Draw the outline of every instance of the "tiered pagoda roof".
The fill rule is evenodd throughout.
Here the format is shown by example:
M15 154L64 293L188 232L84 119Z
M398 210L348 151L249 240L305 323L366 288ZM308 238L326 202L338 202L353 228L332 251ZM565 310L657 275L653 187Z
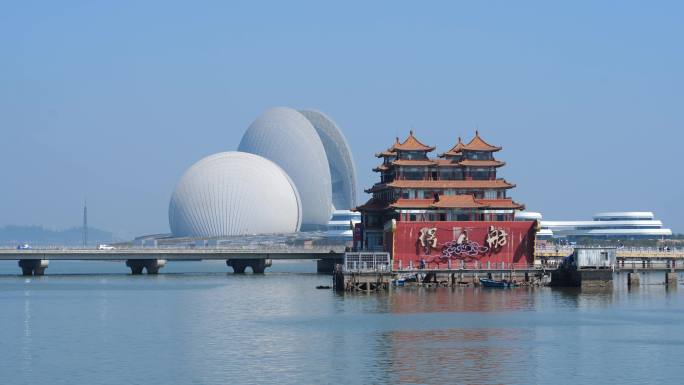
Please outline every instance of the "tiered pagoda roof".
M386 157L397 156L397 154L395 150L394 149L397 145L401 145L398 137L396 137L395 140L394 144L391 146L386 150L375 154L376 157L381 158Z
M499 147L493 146L484 141L479 135L479 131L476 131L476 135L469 143L462 147L462 150L469 151L495 152L499 151L503 148Z
M466 159L458 161L447 160L443 159L408 160L401 159L392 161L389 164L393 166L423 166L446 167L493 167L497 168L505 165L505 162L494 160L470 160ZM382 164L373 169L373 171L380 172L390 170L387 164Z
M458 156L462 155L462 150L465 146L462 142L461 137L458 137L458 140L456 145L446 152L438 155L439 157L454 156Z
M375 185L370 189L364 191L370 193L383 190L387 188L404 188L413 189L417 188L432 189L510 189L517 187L503 179L497 179L493 180L397 180L387 183L380 183Z
M395 151L423 151L427 152L434 151L435 147L428 146L422 143L414 136L413 131L409 131L411 132L405 141L401 143L395 143L392 149Z
M458 165L469 167L501 167L505 165L505 162L494 160L473 160L468 159L464 160L458 161Z
M397 156L397 151L421 151L428 152L433 151L435 147L425 145L421 142L414 136L413 131L410 132L409 136L402 142L400 142L398 136L395 140L395 143L385 151L375 154L376 157L380 157Z
M446 208L452 208L469 209L473 208L484 209L524 209L524 205L514 202L511 198L499 199L477 199L469 194L461 194L463 195L443 196L439 196L439 200L429 199L399 199L390 205L391 208L414 209L424 209L429 208L433 209Z
M360 206L359 206L354 209L356 211L383 211L387 209L388 205L385 203L379 200L374 198L370 198L367 202Z
M481 138L478 131L470 142L466 144L459 137L457 143L447 151L437 156L440 158L428 158L427 154L436 148L426 145L417 139L412 130L408 137L401 143L398 137L390 148L375 155L386 160L372 171L384 173L382 181L365 191L375 196L356 209L360 211L390 212L397 209L442 210L446 209L481 210L522 210L525 206L506 197L505 190L516 187L504 179L496 178L496 168L504 166L506 162L498 161L492 157L474 153L491 153L500 151L501 147L493 146ZM432 191L435 195L434 199L397 198L412 190ZM425 159L403 159L402 151L415 152L426 152ZM488 190L491 196L491 190L499 191L494 193L497 199L482 199ZM462 172L454 173L443 168L461 168ZM409 179L405 179L405 173L413 173ZM379 194L388 191L395 190L390 194ZM421 172L425 173L424 179L420 177ZM395 167L397 172L389 174ZM409 195L415 196L420 194L413 193Z

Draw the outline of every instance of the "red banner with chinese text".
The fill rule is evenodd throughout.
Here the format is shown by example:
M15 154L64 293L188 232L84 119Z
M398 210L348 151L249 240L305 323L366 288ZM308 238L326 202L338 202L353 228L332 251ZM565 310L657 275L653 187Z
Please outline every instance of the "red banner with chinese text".
M422 267L434 269L460 268L460 266L502 268L527 267L533 263L534 243L536 223L531 221L511 222L506 221L460 222L397 222L395 232L391 238L393 269L418 268Z

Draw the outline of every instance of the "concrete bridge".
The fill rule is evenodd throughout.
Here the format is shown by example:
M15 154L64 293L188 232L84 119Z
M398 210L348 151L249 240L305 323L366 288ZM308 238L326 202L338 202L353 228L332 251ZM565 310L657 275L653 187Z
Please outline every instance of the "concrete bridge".
M247 266L255 273L263 273L266 267L271 266L272 259L291 260L317 260L317 268L319 272L332 272L335 263L342 263L344 256L344 247L320 248L287 248L238 249L222 248L119 248L111 250L86 249L82 248L38 249L0 249L0 260L17 260L23 275L43 275L51 260L84 260L107 261L124 261L134 275L142 274L143 270L150 274L157 274L162 267L169 261L225 260L227 265L232 267L235 273L244 273Z

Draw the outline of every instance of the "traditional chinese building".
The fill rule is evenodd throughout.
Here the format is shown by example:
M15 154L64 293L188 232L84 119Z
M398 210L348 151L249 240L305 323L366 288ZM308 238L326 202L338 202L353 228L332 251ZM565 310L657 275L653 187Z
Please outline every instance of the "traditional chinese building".
M429 156L436 148L423 144L412 133L402 142L397 138L392 146L376 155L383 162L372 171L380 173L380 181L365 192L373 194L370 200L356 209L362 213L361 235L363 248L367 250L384 250L392 253L395 263L409 263L438 258L448 242L459 242L460 246L474 242L481 251L487 248L480 257L498 261L507 256L513 263L515 258L507 253L501 254L500 250L511 237L513 231L533 245L533 224L514 222L515 211L524 209L523 205L512 200L507 192L516 186L497 176L497 170L506 164L493 157L502 148L488 144L477 131L473 139L466 144L459 138L457 143L447 151L433 158ZM506 240L499 240L496 248L490 247L495 231ZM525 264L532 254L532 250L517 250L513 253L525 254ZM518 248L520 242L513 242L508 247ZM416 252L407 256L406 247ZM502 258L492 258L495 254Z

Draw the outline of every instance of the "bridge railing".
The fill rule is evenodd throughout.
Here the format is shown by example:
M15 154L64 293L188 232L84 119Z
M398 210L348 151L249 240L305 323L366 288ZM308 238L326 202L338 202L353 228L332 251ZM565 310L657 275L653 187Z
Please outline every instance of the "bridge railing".
M646 259L641 260L637 259L618 259L615 268L620 270L625 269L639 270L642 269L646 270L653 269L684 269L684 260L680 259L658 259L654 260Z
M678 247L666 247L668 248L660 247L661 248L653 247L616 247L617 253L628 254L659 255L662 254L680 254L684 253L684 248ZM572 253L576 247L586 247L584 246L562 246L547 245L543 246L539 246L535 247L535 252L538 254L563 254L568 255ZM600 246L590 246L593 247L602 247Z
M344 267L345 272L389 272L391 267L389 253L383 252L345 252Z
M398 270L432 270L436 271L443 270L490 270L494 271L509 270L524 270L550 268L550 263L543 266L539 264L537 265L524 262L491 262L456 260L449 260L451 261L442 262L438 264L434 262L426 263L422 266L418 263L410 261L408 265L396 264Z
M547 245L543 246L539 246L535 247L535 254L558 254L567 255L571 254L574 250L574 246L556 246Z
M25 251L29 252L52 251L74 251L78 252L99 251L122 251L155 250L164 251L162 250L214 251L237 252L247 251L270 252L286 252L327 253L331 252L339 253L344 252L346 246L334 245L301 246L289 245L280 245L254 244L252 245L221 245L197 247L184 245L133 246L117 247L108 250L106 249L101 250L97 247L69 246L36 246L26 249L19 249L16 247L0 246L0 251Z

